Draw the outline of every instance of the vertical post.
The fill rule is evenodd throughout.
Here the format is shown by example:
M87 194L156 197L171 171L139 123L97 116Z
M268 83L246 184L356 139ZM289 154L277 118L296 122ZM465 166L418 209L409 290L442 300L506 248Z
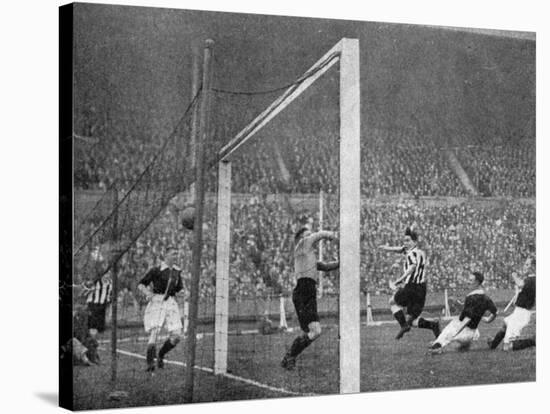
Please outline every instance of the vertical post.
M448 299L448 292L446 288L445 287L444 294L444 299L445 303L444 308L444 316L445 318L449 318L451 315L450 313L450 309Z
M118 286L118 259L113 265L111 269L112 285L111 316L111 381L114 387L116 383L117 377L117 334ZM115 207L112 234L112 241L113 245L111 249L111 254L109 260L118 256L116 249L117 248L118 232L118 208L116 207L118 204L118 190L115 186L113 190L113 202Z
M184 299L183 308L183 331L185 337L187 334L188 325L189 319L189 302L187 298Z
M111 304L111 314L112 312L111 319L111 381L115 385L117 378L117 320L118 316L117 315L118 303L117 299L118 293L118 261L113 264L111 271L112 279L112 294L113 296Z
M218 185L217 222L216 276L215 324L215 353L214 374L221 374L226 373L227 369L228 322L229 302L229 272L230 250L230 222L231 200L231 163L226 161L219 162Z
M196 175L194 232L192 270L192 276L190 286L189 315L188 333L186 347L186 365L183 398L185 402L193 402L194 371L196 348L196 328L198 312L199 292L199 286L201 270L202 234L204 198L204 148L208 138L208 112L210 95L211 71L211 60L212 50L214 42L208 38L205 43L203 66L202 98L200 101L199 124L200 133L196 142Z
M186 160L191 169L195 171L197 154L196 149L197 136L199 129L199 106L195 104L192 110L191 131L191 135L189 145L189 152ZM200 65L201 61L200 48L194 44L192 54L192 68L191 91L191 99L193 100L199 92L201 83L200 74ZM195 185L197 177L195 176L191 184L189 190L189 199L186 201L191 204L195 202Z
M319 230L323 230L324 206L324 194L323 190L319 190ZM318 296L320 299L323 295L323 272L319 270L318 275ZM318 244L319 244L318 256L318 260L321 261L323 260L323 240L320 240Z
M340 298L339 302L340 336L340 393L355 393L360 392L360 234L360 101L359 43L357 39L343 39L340 63L340 240Z
M279 327L284 330L288 329L287 321L286 318L285 299L283 294L281 294L279 298L279 304L280 318Z

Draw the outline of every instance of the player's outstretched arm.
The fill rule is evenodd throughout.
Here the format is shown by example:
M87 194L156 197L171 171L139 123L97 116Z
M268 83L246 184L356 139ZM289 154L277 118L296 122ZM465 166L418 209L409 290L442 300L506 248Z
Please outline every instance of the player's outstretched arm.
M338 240L337 235L335 232L327 231L322 231L324 230L316 232L310 235L309 238L310 239L312 244L313 244L321 240L326 239L333 241L337 241Z
M483 321L486 323L490 323L494 321L497 315L496 313L491 313L489 316L485 317L483 317Z
M490 313L491 314L487 317L483 317L484 322L489 323L494 322L492 321L496 318L498 311L498 310L496 306L493 301L489 298L487 298L488 300L487 306Z
M339 262L337 261L328 262L318 261L317 264L317 270L327 272L338 269L339 267Z
M399 253L403 253L404 249L404 247L402 246L393 246L385 245L381 245L377 248L386 252Z

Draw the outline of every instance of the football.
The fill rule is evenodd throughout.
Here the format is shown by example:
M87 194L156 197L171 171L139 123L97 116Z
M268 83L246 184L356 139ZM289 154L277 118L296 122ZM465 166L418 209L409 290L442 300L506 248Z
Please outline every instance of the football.
M182 212L181 217L181 221L184 228L188 230L193 230L194 227L195 211L194 207L186 207Z

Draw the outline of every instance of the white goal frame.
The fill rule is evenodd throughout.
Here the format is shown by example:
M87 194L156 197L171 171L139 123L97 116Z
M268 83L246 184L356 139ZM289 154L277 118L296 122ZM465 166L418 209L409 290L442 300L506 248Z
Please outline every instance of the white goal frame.
M218 178L216 283L215 318L215 351L214 373L225 374L227 369L230 239L231 183L231 156L234 152L310 86L336 63L340 62L340 109L339 113L340 127L340 189L339 193L340 213L340 235L339 240L340 262L339 329L340 393L360 393L360 89L359 40L343 38L307 71L302 82L289 88L228 143L219 153Z

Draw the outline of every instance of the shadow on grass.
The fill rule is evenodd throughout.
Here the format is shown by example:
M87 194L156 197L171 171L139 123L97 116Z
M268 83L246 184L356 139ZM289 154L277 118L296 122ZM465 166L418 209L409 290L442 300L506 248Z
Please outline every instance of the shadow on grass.
M56 392L38 392L34 394L39 398L45 402L55 406L58 406L58 393Z

